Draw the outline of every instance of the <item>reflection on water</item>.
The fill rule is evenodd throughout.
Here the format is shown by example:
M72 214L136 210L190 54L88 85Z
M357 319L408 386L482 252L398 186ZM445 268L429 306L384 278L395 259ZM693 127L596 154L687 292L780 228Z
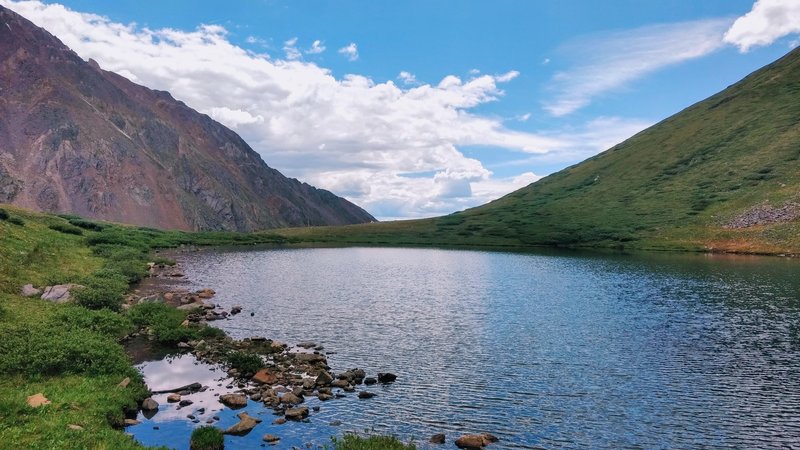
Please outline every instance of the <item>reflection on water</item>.
M434 433L445 432L450 443L460 433L489 431L502 438L493 448L622 447L755 447L800 445L800 335L800 264L777 258L722 258L714 256L535 254L409 249L349 248L216 252L186 255L185 268L196 287L211 287L219 291L215 301L226 307L242 304L245 313L218 324L237 337L260 335L288 342L312 340L325 346L334 370L363 366L370 374L388 370L400 375L397 384L381 387L376 398L362 402L352 397L324 403L308 424L271 425L267 419L247 437L226 439L226 449L259 446L264 432L287 438L282 443L326 442L329 435L346 430L369 429L424 441ZM254 403L251 414L271 414ZM328 425L332 420L342 421L341 428Z

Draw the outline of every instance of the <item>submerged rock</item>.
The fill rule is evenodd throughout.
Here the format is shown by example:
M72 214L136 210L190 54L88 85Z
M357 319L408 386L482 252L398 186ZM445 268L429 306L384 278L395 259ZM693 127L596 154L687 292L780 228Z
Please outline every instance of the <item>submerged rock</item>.
M438 433L433 435L430 439L430 443L437 444L444 444L446 440L446 435L442 433Z
M361 399L369 399L374 397L377 395L374 393L365 391L361 391L360 393L359 391L358 398Z
M493 435L488 433L483 434L463 435L456 440L455 444L458 448L472 450L479 450L490 444L490 443L497 442L499 439Z

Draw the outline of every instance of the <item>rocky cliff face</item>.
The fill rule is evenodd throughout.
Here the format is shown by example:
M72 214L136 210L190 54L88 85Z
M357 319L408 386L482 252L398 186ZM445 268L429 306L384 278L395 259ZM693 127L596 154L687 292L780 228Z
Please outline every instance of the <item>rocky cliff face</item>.
M68 212L88 217L147 226L192 230L226 230L247 231L278 227L363 223L376 220L363 209L329 192L286 177L268 166L236 133L163 92L141 87L114 73L102 70L94 61L84 61L52 35L13 12L0 6L0 202L48 212Z

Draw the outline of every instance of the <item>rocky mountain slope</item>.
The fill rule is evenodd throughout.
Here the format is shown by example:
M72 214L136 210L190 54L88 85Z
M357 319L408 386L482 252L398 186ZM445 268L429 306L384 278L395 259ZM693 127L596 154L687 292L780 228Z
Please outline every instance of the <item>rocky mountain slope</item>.
M83 60L51 34L0 5L0 202L48 212L66 212L88 217L154 227L191 230L224 230L247 231L270 228L316 225L337 225L370 222L376 219L361 208L329 192L286 177L268 166L236 133L162 92L139 86L114 73L102 70L95 62Z
M556 173L486 205L441 218L353 227L286 232L309 240L520 246L596 246L638 248L699 249L743 252L800 253L800 93L800 49L795 49L779 60L759 70L721 92L690 107L594 157Z

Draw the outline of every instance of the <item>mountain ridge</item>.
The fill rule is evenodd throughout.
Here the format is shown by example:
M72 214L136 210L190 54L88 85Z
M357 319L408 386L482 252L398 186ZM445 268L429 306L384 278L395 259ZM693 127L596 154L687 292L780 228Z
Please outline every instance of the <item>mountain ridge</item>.
M0 203L9 203L40 211L68 213L99 219L170 229L249 231L287 226L338 225L376 221L361 208L329 192L286 177L267 165L236 133L167 94L138 85L115 73L103 70L95 61L84 61L57 38L12 11L0 6L0 157Z

